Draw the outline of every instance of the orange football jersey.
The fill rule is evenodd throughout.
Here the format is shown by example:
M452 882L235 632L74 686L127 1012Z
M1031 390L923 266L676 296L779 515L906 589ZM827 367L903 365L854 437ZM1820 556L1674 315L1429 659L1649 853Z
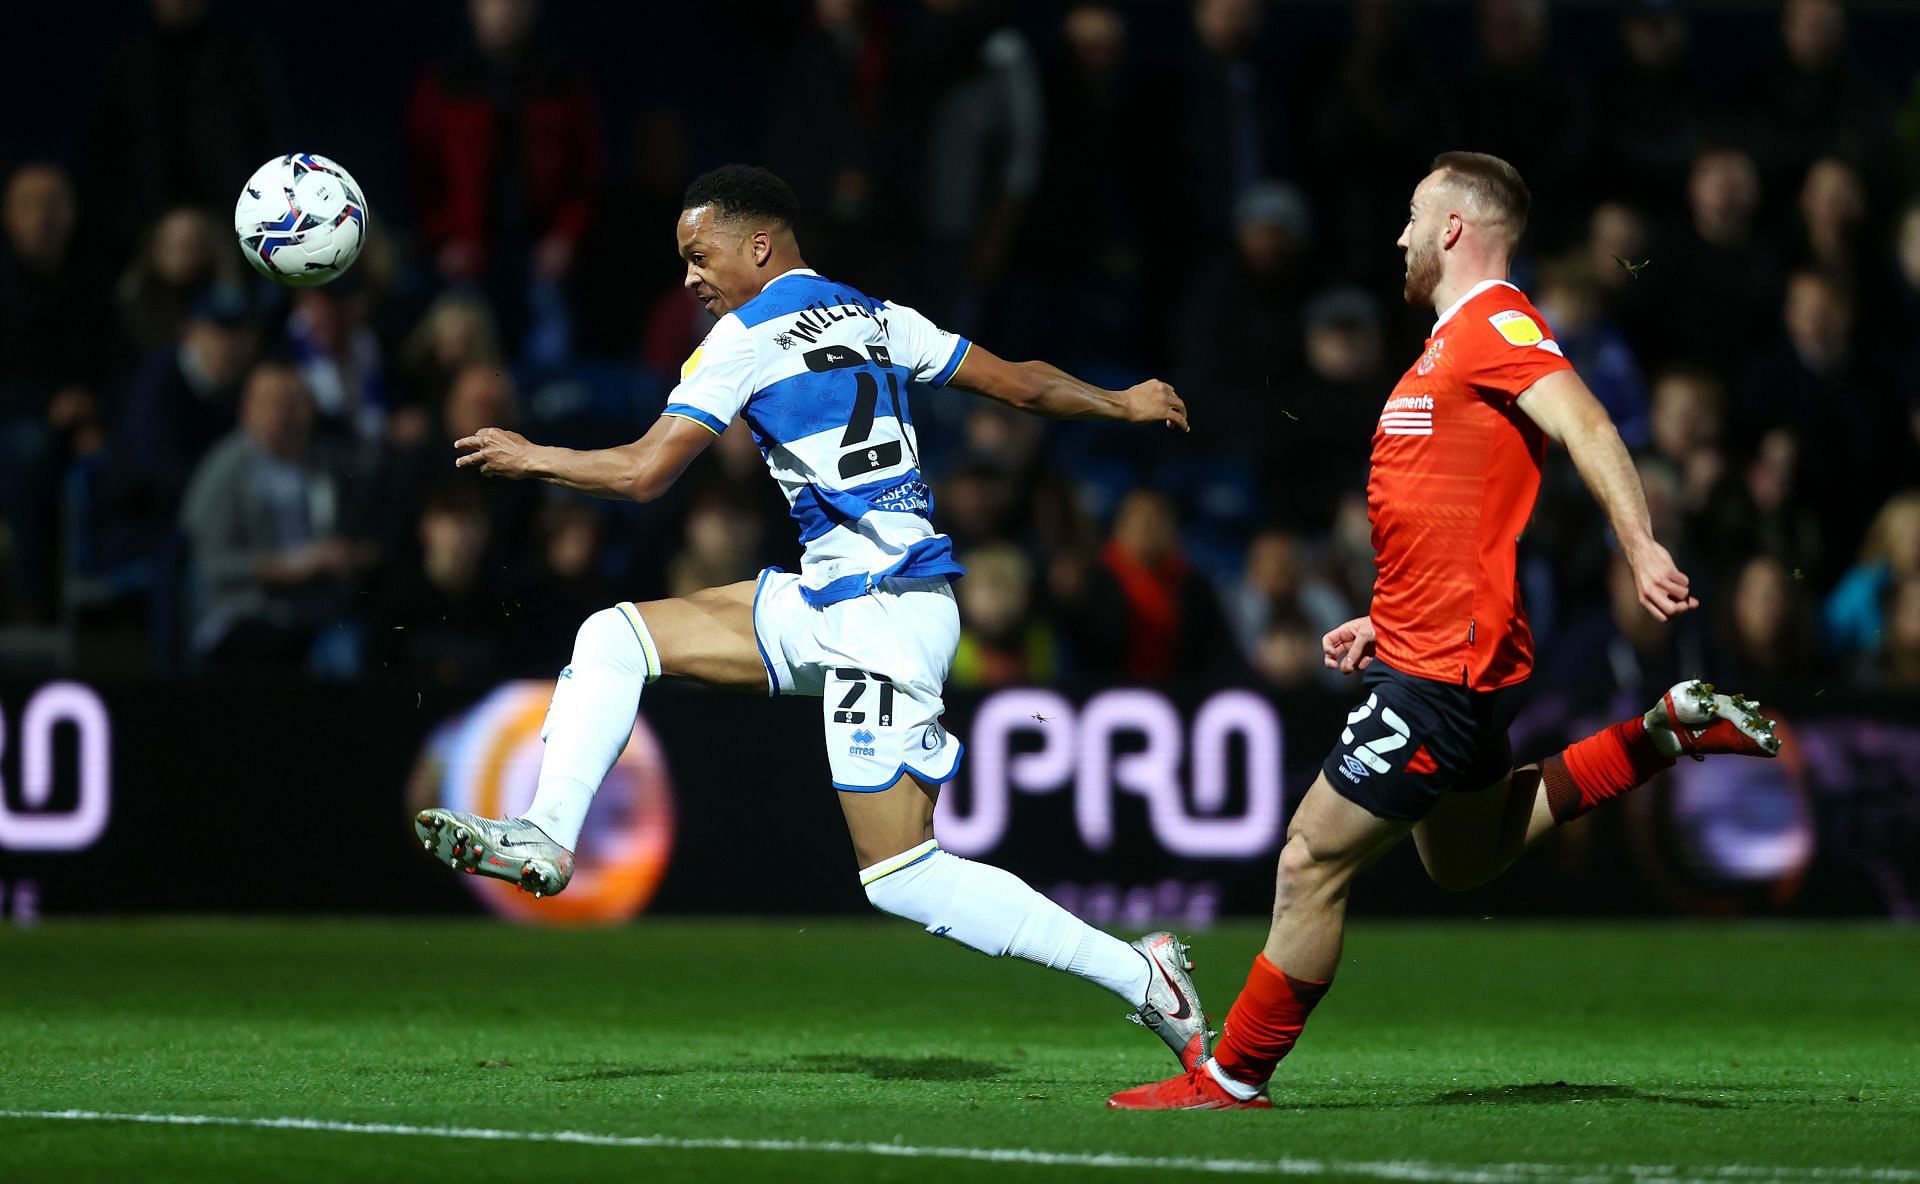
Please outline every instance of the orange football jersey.
M1368 502L1378 573L1369 615L1376 631L1378 658L1402 673L1486 691L1522 681L1533 668L1533 645L1516 580L1516 546L1536 503L1546 436L1517 406L1517 397L1547 374L1571 368L1538 311L1516 287L1503 281L1479 283L1437 321L1419 361L1402 376L1385 404L1373 440Z

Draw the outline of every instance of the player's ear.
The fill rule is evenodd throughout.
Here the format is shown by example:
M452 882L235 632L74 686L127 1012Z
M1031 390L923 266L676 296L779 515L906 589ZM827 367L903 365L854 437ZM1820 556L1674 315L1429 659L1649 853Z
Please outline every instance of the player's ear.
M763 266L767 264L773 251L772 232L764 228L753 231L750 237L750 247L755 266Z
M1458 242L1464 231L1466 221L1458 212L1450 212L1447 217L1447 223L1442 235L1442 240L1441 244L1443 249L1450 249Z

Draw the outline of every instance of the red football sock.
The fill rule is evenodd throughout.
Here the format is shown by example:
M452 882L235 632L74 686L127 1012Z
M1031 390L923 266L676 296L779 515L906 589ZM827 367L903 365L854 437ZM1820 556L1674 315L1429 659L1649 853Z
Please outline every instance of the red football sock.
M1330 986L1330 982L1293 979L1261 954L1256 956L1244 988L1231 1007L1222 1037L1214 1052L1217 1067L1235 1080L1252 1085L1264 1085L1295 1044L1313 1008Z
M1540 771L1555 822L1563 823L1643 783L1674 765L1675 759L1664 754L1647 734L1643 719L1637 715L1571 745L1558 754L1541 762Z

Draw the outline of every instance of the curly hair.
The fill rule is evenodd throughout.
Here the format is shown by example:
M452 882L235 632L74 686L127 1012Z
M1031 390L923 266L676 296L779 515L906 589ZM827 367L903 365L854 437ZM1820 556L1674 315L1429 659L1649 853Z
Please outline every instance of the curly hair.
M764 220L783 228L792 228L798 220L799 208L798 201L789 186L777 175L762 167L730 163L700 175L689 184L684 195L683 210L712 206L722 220Z

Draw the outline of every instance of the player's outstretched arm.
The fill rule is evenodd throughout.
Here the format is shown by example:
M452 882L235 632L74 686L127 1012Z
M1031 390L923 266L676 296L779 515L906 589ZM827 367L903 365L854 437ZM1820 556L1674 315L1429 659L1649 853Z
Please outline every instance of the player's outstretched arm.
M1644 491L1631 458L1606 411L1574 371L1564 370L1546 375L1518 397L1519 406L1551 438L1565 446L1586 486L1602 507L1635 576L1640 602L1656 619L1663 620L1699 606L1690 592L1688 577L1678 569L1669 552L1653 536Z
M1008 362L975 343L948 384L966 389L1044 418L1061 419L1103 418L1132 423L1160 423L1183 432L1189 430L1185 404L1169 384L1154 379L1120 391L1112 391L1089 384L1042 361Z
M456 442L456 467L476 468L484 475L514 479L535 478L603 498L644 502L660 497L684 471L688 464L717 437L705 426L677 416L662 416L640 440L619 447L584 451L534 444L511 430L489 427Z

